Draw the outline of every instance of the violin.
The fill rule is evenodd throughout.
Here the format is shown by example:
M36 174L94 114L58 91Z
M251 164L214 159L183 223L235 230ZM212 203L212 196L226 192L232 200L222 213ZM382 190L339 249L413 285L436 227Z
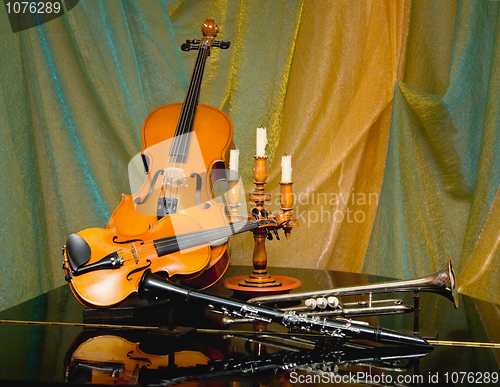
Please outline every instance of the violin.
M232 123L225 113L214 107L198 103L204 68L212 47L227 49L231 43L214 40L219 30L212 19L207 19L202 27L203 38L199 40L190 40L181 46L183 51L197 50L198 53L184 102L164 105L151 112L145 120L142 129L142 140L143 148L136 158L142 168L143 181L132 195L123 194L121 202L113 212L106 226L124 236L131 237L147 233L161 218L177 213L182 213L194 218L201 228L206 229L223 226L228 224L224 202L213 200L216 183L226 179L226 165L229 159L229 150L235 146L232 141L233 131ZM229 264L228 242L209 245L210 257L205 267L201 269L196 263L192 268L187 262L187 273L192 273L198 270L198 280L189 285L199 288L206 288L216 282L225 272Z
M217 228L203 229L195 219L182 214L174 214L163 218L154 224L152 228L145 233L132 238L123 236L114 229L90 228L69 236L66 245L63 250L65 277L76 299L84 306L97 308L104 307L111 307L119 305L138 292L138 285L145 270L149 270L165 277L181 280L192 274L196 274L206 266L211 257L209 242L259 228L276 230L278 226L273 218L264 218L232 223Z

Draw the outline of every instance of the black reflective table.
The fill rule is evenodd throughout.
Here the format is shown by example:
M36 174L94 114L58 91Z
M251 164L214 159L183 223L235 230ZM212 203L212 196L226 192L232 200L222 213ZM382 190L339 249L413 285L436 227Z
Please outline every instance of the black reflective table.
M68 286L63 286L0 313L0 378L3 386L6 382L22 385L86 384L199 385L269 385L273 386L342 384L359 385L447 385L499 384L500 349L485 347L490 343L500 343L500 306L460 295L459 310L446 298L434 293L420 293L419 333L434 343L432 351L402 347L390 347L371 342L342 342L315 336L290 335L281 325L260 322L224 325L220 316L208 313L202 305L174 304L133 300L120 309L121 313L128 310L139 311L139 324L134 328L137 317L123 320L120 328L110 327L108 316L99 321L100 312L86 311L84 324L84 309L74 298ZM292 293L386 281L387 279L374 276L304 269L269 268L269 273L298 278L303 285ZM414 314L410 314L359 318L371 325L408 333L413 332ZM233 293L219 282L205 292L224 297L232 297ZM231 266L224 278L252 273L249 267ZM178 335L171 335L168 330L141 326L149 321L153 325L170 325L172 316ZM377 296L377 298L397 297L409 304L414 303L410 293Z

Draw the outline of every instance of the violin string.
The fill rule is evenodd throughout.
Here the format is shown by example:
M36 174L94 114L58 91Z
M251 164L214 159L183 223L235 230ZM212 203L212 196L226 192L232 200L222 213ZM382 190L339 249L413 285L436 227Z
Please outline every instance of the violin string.
M161 194L165 199L168 184L170 179L170 184L169 197L172 198L172 193L174 182L174 173L169 177L167 172L170 167L175 167L177 162L177 155L187 151L188 141L186 137L189 133L191 129L189 123L196 110L197 104L198 92L194 92L199 89L201 85L201 80L205 65L209 47L207 38L199 47L199 52L196 59L194 71L189 84L188 89L174 137L164 175L162 186ZM180 181L178 177L175 194L177 198Z
M174 136L172 139L172 143L171 147L169 151L169 155L167 163L164 174L166 178L166 185L168 185L169 178L168 177L168 169L175 168L176 164L177 157L180 147L179 140L184 133L184 128L186 124L186 109L189 103L190 93L191 95L193 87L194 73L192 77L191 77L187 92L186 97L182 106L181 112ZM165 199L166 191L163 187L165 187L165 177L162 184L163 199L164 197ZM199 55L198 54L195 64L195 69L197 68L197 64L199 59ZM171 184L173 184L173 174L172 176L172 180Z
M170 185L170 192L169 196L171 199L172 195L172 190L174 182L174 178L172 175Z
M202 230L156 240L156 244L154 240L153 240L139 247L136 247L136 253L144 254L155 251L159 248L164 248L178 246L180 251L183 243L186 244L197 238L206 238L212 241L226 236L228 234L222 234L226 231L234 227L238 224L243 224L240 230L231 234L232 235L250 230L256 227L257 222L253 221L247 222L234 223L209 230ZM134 253L132 249L120 249L124 252L120 255L126 261L132 260L127 257L133 257ZM206 243L200 243L200 246L204 244ZM189 246L191 247L197 247L196 246Z
M185 100L181 112L178 125L175 132L172 145L169 154L169 161L165 169L165 176L169 168L175 168L177 163L177 155L182 154L187 151L187 148L189 140L187 137L190 131L189 124L191 115L195 113L197 102L197 96L195 90L199 89L201 82L201 77L206 59L206 52L205 45L200 45L199 52L196 59L194 72L191 78ZM174 181L174 173L172 173L171 186L169 198L172 198L172 188ZM163 194L163 198L165 198L165 190L162 190ZM177 189L174 197L177 197ZM167 186L168 184L168 177L167 179Z
M193 238L206 238L212 241L226 236L227 234L220 235L225 231L230 229L236 225L236 223L232 224L208 230L202 230L171 237L156 240L156 243L152 241L146 244L136 248L137 253L143 254L157 250L157 248L173 247L177 245L181 249L179 245L190 243ZM240 222L243 224L248 224L247 228L243 226L238 232L238 233L246 231L256 227L256 221L251 222ZM122 258L134 255L131 249L123 250ZM200 243L201 245L205 243Z
M178 195L179 183L180 185L179 180L177 180L176 190L175 193L175 197L179 196ZM173 186L173 181L172 184Z
M194 116L196 111L198 100L199 90L201 86L202 78L208 52L208 40L204 39L203 46L200 46L200 60L197 67L196 72L197 72L195 82L196 80L195 87L197 92L192 93L191 97L192 99L188 106L188 112L187 116L188 126L187 124L185 130L186 137L191 130L190 125L194 120ZM180 145L183 147L182 154L186 154L188 145L188 138Z
M201 80L206 59L207 50L205 40L200 46L190 88L185 105L184 114L182 121L182 127L181 136L182 136L178 142L177 152L182 155L187 154L187 149L189 141L189 135L192 129L192 123L194 120L194 116L196 109L198 96L201 84Z
M205 40L200 45L199 52L196 59L194 72L191 79L187 95L183 107L183 115L180 120L181 124L179 134L178 132L179 138L182 138L190 132L189 124L190 118L196 108L196 104L198 96L196 91L199 90L201 83L201 76L203 72L203 65L206 60L206 53ZM183 142L179 140L176 144L176 152L179 153L183 144ZM184 140L184 144L188 143Z

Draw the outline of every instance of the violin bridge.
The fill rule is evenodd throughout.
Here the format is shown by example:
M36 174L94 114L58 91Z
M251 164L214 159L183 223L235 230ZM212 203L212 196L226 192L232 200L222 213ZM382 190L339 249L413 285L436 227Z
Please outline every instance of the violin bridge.
M138 264L139 260L139 256L138 255L137 250L134 244L132 242L131 246L131 250L136 264Z
M170 167L165 169L164 176L165 185L167 186L170 185L174 188L179 187L179 186L187 188L188 186L183 170L179 168Z

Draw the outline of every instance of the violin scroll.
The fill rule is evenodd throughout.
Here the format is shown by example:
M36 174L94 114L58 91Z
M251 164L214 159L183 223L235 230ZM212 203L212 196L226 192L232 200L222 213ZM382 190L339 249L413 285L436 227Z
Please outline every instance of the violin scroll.
M230 42L218 41L213 40L216 36L219 30L213 19L206 19L205 23L203 24L202 29L203 35L207 38L203 38L201 41L197 39L193 40L186 40L186 43L182 44L181 47L182 51L198 50L201 44L204 40L208 40L211 47L215 47L223 49L228 49L230 46Z

